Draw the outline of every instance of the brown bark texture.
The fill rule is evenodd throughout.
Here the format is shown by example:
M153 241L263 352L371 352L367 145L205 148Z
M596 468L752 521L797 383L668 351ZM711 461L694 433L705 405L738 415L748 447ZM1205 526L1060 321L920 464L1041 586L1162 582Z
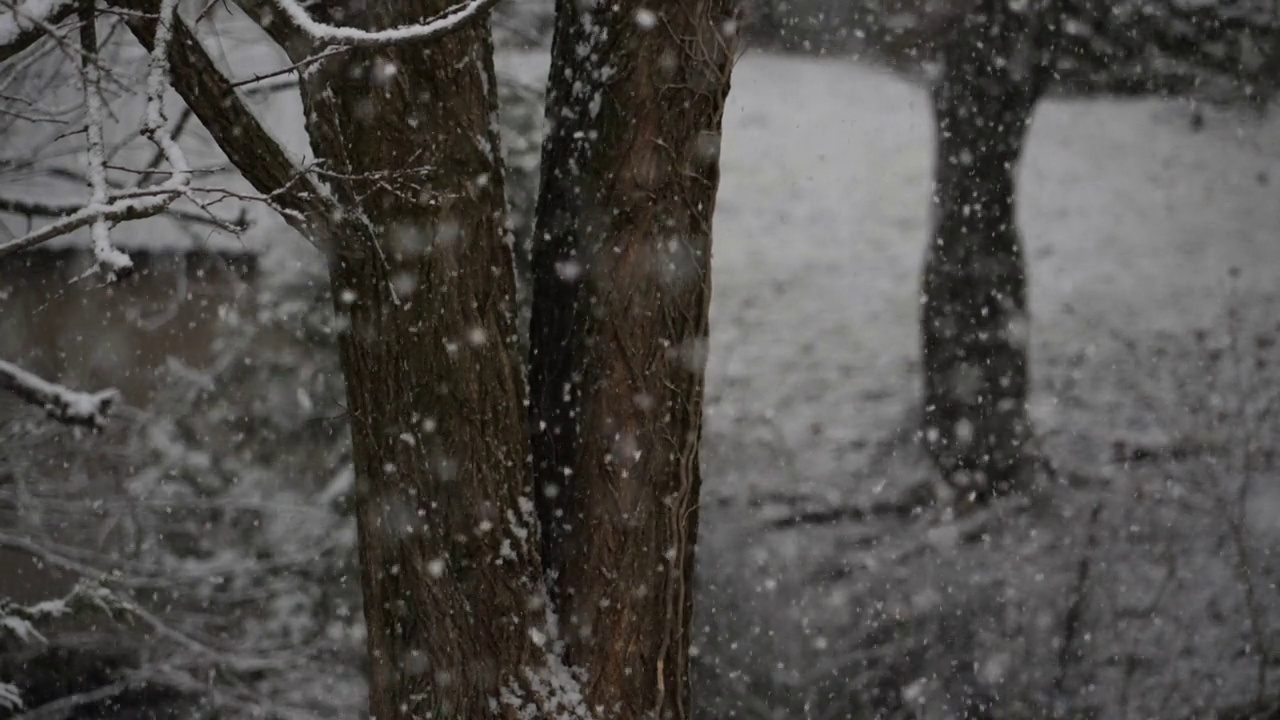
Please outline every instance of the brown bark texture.
M688 717L688 646L708 304L711 220L718 177L719 132L737 30L730 0L582 3L559 3L538 226L536 335L532 357L533 402L526 418L515 342L510 252L502 237L502 180L496 133L491 41L480 23L440 40L379 49L353 48L309 66L301 92L317 166L304 174L270 138L180 21L170 52L175 87L253 185L329 257L356 458L358 517L369 640L371 714L376 718L588 717ZM324 21L370 29L409 24L444 10L448 0L325 3ZM274 21L267 32L298 59L320 49ZM557 599L565 631L558 641L547 618L545 578ZM138 39L149 44L155 22L143 13L128 20ZM120 0L154 16L155 0ZM527 458L533 457L540 493L532 494ZM549 525L540 540L534 507ZM533 456L523 420L533 419Z
M303 85L307 123L322 178L327 180L344 212L328 245L335 306L341 323L340 351L347 387L357 481L356 500L370 661L371 714L378 719L516 717L529 705L526 671L537 672L546 662L538 641L545 619L535 517L529 494L523 384L515 345L514 288L510 251L504 238L502 169L498 144L491 40L484 22L440 39L379 49L355 49L319 63ZM351 0L339 15L344 24L371 30L417 23L451 5L447 0Z
M924 430L927 447L944 477L960 492L977 500L1016 489L1025 476L1024 446L1031 431L1026 409L1028 385L1028 318L1026 304L1026 270L1016 220L1016 170L1035 105L1047 85L1051 56L1051 8L1027 2L1017 11L1005 0L979 0L952 24L943 46L943 74L932 91L938 142L935 164L935 228L924 266L922 297L922 337L924 368Z
M533 307L530 366L531 420L536 493L543 532L543 553L568 665L586 670L583 692L587 705L612 718L689 716L688 655L693 563L700 479L699 458L710 291L711 226L717 187L721 121L735 54L737 25L733 0L628 0L606 3L558 0L547 109L548 122L533 248Z

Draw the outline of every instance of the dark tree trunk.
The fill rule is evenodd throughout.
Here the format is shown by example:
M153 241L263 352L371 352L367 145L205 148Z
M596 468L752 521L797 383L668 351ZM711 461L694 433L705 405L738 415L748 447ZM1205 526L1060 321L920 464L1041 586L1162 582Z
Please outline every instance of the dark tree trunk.
M710 236L718 174L719 133L737 31L729 0L590 3L559 1L538 221L531 408L526 415L516 344L511 253L503 238L503 178L498 146L491 40L480 22L443 38L379 49L348 49L308 65L301 89L320 187L305 177L243 104L182 22L169 49L175 85L244 175L303 234L328 251L357 474L356 500L369 650L371 714L377 718L687 718L690 591L699 481L698 457L708 325ZM329 22L369 29L410 25L456 4L449 0L341 0L316 6ZM316 54L313 42L273 18L272 8L246 0L267 32L298 62ZM151 0L128 0L145 10L128 22L144 43L155 34ZM564 617L562 638L547 605L550 588ZM524 421L533 419L533 448Z
M1031 11L1014 12L1007 0L981 0L954 22L943 46L944 73L933 89L937 139L934 236L927 253L923 281L924 430L928 447L943 476L959 491L981 498L1015 489L1024 473L1023 447L1031 431L1026 409L1028 382L1028 319L1026 307L1026 270L1016 223L1015 175L1034 106L1046 82L1048 28L1041 15Z
M515 346L514 291L510 251L504 240L502 166L499 159L491 41L483 21L442 39L375 50L355 49L315 65L303 89L312 144L322 171L345 211L331 239L331 281L342 330L339 350L347 387L357 480L356 499L370 660L371 712L377 719L520 717L521 704L532 708L524 674L545 667L545 653L535 642L544 623L543 592L527 465L528 441L524 426L524 390ZM453 4L447 0L349 1L343 23L371 30L414 23ZM491 706L506 691L507 701Z
M717 186L721 121L733 58L735 26L732 0L658 0L587 3L559 0L548 99L549 136L544 144L541 187L534 238L530 388L535 481L543 524L543 547L569 664L589 671L584 693L588 706L608 708L610 718L689 716L688 654L692 573L700 479L699 454L710 291L711 224Z

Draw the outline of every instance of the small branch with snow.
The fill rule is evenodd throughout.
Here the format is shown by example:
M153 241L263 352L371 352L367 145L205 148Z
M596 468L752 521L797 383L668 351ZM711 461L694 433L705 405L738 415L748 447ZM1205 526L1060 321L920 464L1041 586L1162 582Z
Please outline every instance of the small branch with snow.
M0 258L25 250L88 225L101 218L114 223L150 217L165 211L169 205L176 197L171 189L146 198L127 197L102 205L90 204L75 212L18 238L0 244Z
M7 197L0 196L0 211L26 217L61 218L84 210L83 204L77 203L48 202L29 198ZM175 207L170 207L162 211L165 215L179 221L214 227L232 233L239 233L248 229L249 224L243 213L238 218L226 218L207 212L201 212ZM123 199L152 196L165 193L153 187L143 187L132 190L108 194L108 204L116 203Z
M108 194L103 126L105 113L100 87L101 71L97 64L96 8L93 0L82 0L80 30L82 70L87 112L88 176L92 197L86 206L28 234L0 244L0 257L22 251L85 226L91 226L92 248L99 266L114 274L128 270L133 265L128 256L111 245L110 224L153 216L165 211L189 190L192 172L181 149L165 127L164 93L169 77L169 43L176 18L177 0L162 0L154 39L147 85L147 107L141 134L157 146L172 170L168 180L161 185L112 196Z
M97 64L98 42L96 28L96 12L94 0L82 0L80 11L81 69L86 108L87 159L91 193L90 207L105 207L107 199L106 159L104 137L105 112L101 89L101 70ZM91 223L92 250L96 261L113 275L131 270L132 262L128 255L114 247L111 242L108 221L103 214L96 214Z
M479 19L490 9L497 4L498 0L468 0L455 4L439 14L420 23L376 31L368 31L355 28L334 26L318 22L295 0L274 0L274 4L280 9L292 24L315 42L334 45L368 47L384 47L407 42L415 42L436 39L465 27L468 23Z
M119 610L128 610L129 606L95 581L81 579L65 597L42 601L31 605L22 605L5 598L0 598L0 630L24 643L47 642L36 626L77 614L92 613L102 613L112 617Z
M8 362L0 360L0 390L7 391L27 403L44 409L52 419L71 425L80 425L97 428L102 426L112 407L120 398L119 392L113 388L91 393L75 391L60 385L47 381Z
M330 235L329 227L338 215L337 204L328 192L272 134L256 116L209 55L191 29L180 17L174 16L168 51L171 85L182 97L233 165L285 220L305 237L323 247ZM156 0L114 0L113 4L129 12L124 21L141 44L154 52L160 35L156 17L159 4ZM277 22L273 28L285 25Z

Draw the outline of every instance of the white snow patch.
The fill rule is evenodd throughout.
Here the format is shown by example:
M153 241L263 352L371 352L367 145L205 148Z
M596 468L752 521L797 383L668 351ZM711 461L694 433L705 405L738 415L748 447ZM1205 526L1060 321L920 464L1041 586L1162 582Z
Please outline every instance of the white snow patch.
M290 21L317 42L368 47L383 47L410 41L422 41L442 36L458 28L495 4L497 0L471 0L452 7L423 23L397 27L379 31L367 31L355 28L329 25L315 21L306 10L294 0L274 0L274 4L287 16Z
M0 13L0 47L15 42L22 32L46 26L51 22L55 15L72 4L63 0L21 0L11 5L6 3L5 11Z

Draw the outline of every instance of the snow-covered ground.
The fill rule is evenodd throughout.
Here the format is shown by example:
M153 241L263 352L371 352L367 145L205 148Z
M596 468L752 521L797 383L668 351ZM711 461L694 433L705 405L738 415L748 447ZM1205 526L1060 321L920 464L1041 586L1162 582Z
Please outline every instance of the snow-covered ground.
M925 88L846 60L748 54L736 68L725 123L715 249L702 543L700 620L716 701L765 718L760 700L785 716L810 697L813 717L859 717L855 699L877 689L921 703L921 717L938 717L959 676L947 662L977 663L980 689L1003 698L1003 717L1032 717L1052 687L1073 708L1091 707L1105 717L1189 717L1255 691L1241 576L1216 498L1230 493L1240 475L1236 452L1249 421L1197 409L1192 397L1251 398L1274 386L1280 304L1280 121L1211 112L1202 131L1191 130L1187 103L1155 100L1051 100L1037 110L1021 173L1019 211L1030 271L1035 418L1045 454L1070 482L1029 503L953 523L934 514L777 526L788 515L874 501L931 477L929 466L911 439L919 376L916 322L918 276L930 224L932 121ZM1280 535L1280 481L1273 463L1253 479L1246 536L1265 548ZM1257 372L1254 386L1239 385L1234 369L1213 359L1234 334ZM1114 462L1123 442L1190 459L1139 467ZM1065 626L1077 599L1081 621L1070 631ZM1263 553L1251 572L1276 564ZM1071 653L1054 649L1070 635Z
M914 398L918 382L916 316L919 270L928 236L933 130L925 89L847 60L749 54L737 65L725 123L715 240L707 493L739 495L743 483L807 493L848 493L871 444L899 429ZM1185 332L1223 317L1229 267L1241 267L1243 289L1275 288L1280 282L1280 202L1261 174L1280 182L1280 123L1212 117L1202 133L1190 131L1186 104L1155 101L1046 101L1037 111L1021 175L1020 218L1029 260L1034 353L1037 362L1109 342L1111 331L1154 328ZM719 463L737 464L744 452L777 460L733 469ZM1049 421L1054 405L1039 385L1037 415Z

